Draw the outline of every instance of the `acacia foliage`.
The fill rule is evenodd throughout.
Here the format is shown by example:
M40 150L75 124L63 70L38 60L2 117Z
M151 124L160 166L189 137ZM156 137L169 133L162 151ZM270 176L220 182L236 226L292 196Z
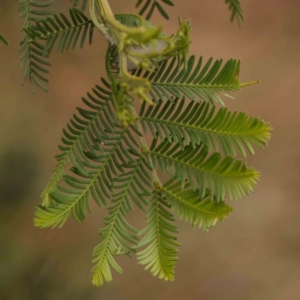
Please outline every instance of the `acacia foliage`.
M109 45L106 60L107 79L101 78L101 82L82 98L83 104L72 117L64 130L56 165L51 178L42 195L43 203L36 208L34 223L39 228L62 227L71 215L78 222L85 221L88 213L92 213L91 201L109 212L100 231L101 241L93 253L92 282L97 286L112 281L112 270L123 273L116 256L137 254L138 262L160 279L173 280L179 246L174 216L206 231L229 216L232 210L226 200L235 200L250 194L259 179L259 172L248 166L244 160L248 154L254 155L254 147L265 148L270 137L271 126L258 117L248 117L244 112L231 112L224 107L229 94L257 82L241 83L239 77L241 62L235 58L226 61L186 55L187 45L180 40L181 53L158 56L158 60L150 59L155 68L148 68L142 65L131 70L127 78L135 78L137 83L134 90L142 94L146 83L149 93L141 95L146 99L151 98L150 102L144 101L138 114L134 109L132 95L124 92L124 87L118 80L119 63L117 47ZM86 15L87 0L74 0L68 14L57 14L50 8L52 1L21 1L19 10L25 19L24 32L21 48L25 82L29 80L44 90L49 65L48 59L56 47L58 54L77 47L82 47L88 42L91 46L97 23ZM174 5L170 0L152 1L139 0L137 4L148 20L156 10L167 19L166 7ZM151 34L157 34L155 27L134 14L123 14L115 17L125 27L134 27L143 24L150 27ZM135 228L125 219L136 207L146 214L146 226L141 231ZM124 125L118 117L118 99L122 99L122 105L132 112L134 122ZM242 20L243 16L239 0L226 0L232 13L232 19ZM188 32L181 21L178 36ZM161 172L167 173L169 179L163 183ZM155 38L161 41L168 38L159 33ZM147 133L152 137L152 144L148 145L146 141Z

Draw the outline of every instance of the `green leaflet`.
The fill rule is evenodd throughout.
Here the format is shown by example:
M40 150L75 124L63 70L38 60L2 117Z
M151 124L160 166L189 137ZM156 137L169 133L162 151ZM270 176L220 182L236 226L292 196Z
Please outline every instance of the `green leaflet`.
M242 89L243 84L240 84L238 76L240 68L240 61L235 59L231 59L222 66L223 59L221 59L214 62L212 57L204 64L201 56L197 61L195 56L191 56L184 66L176 57L172 59L163 61L159 66L159 68L153 72L146 72L142 77L147 78L151 81L152 87L151 95L156 103L158 103L159 99L172 101L172 97L176 97L181 98L185 97L191 100L198 102L200 99L212 103L219 103L224 104L219 95L222 94L226 96L225 92L228 93Z
M180 182L170 180L162 186L162 190L166 198L172 209L172 211L176 210L178 217L187 221L193 225L194 227L198 225L199 228L203 228L204 233L212 227L219 221L221 222L230 215L233 209L223 201L218 203L212 200L210 195L210 191L208 189L203 198L199 198L199 191L191 189L189 183L185 183L184 187L182 189Z
M169 16L165 10L161 2L169 6L174 6L174 3L170 0L163 0L159 1L149 0L138 0L136 4L136 7L141 7L139 14L142 15L146 13L147 13L146 17L144 18L149 19L150 19L155 10L158 10L161 15L166 19L168 20ZM225 0L225 2L228 6L230 11L231 11L231 21L237 20L240 27L242 21L244 20L243 10L242 10L240 1L238 0ZM80 0L73 0L78 2Z
M86 9L87 8L88 0L69 0L73 3L73 7L78 7L81 2L80 9L83 13L84 13Z
M70 18L67 18L62 12L59 16L55 14L54 15L36 23L35 25L24 29L29 37L30 38L28 42L32 43L38 40L45 40L43 51L43 56L49 56L56 43L57 43L57 53L62 53L66 50L72 49L74 50L79 43L81 49L88 39L90 45L92 44L94 29L94 23L77 8L73 8L69 10Z
M178 232L176 227L174 224L174 218L164 197L158 191L154 191L149 202L149 206L147 216L147 225L143 230L139 232L139 235L145 235L136 247L139 248L146 246L146 248L138 252L137 257L139 264L144 265L146 270L149 269L152 274L160 279L174 281L174 274L177 257L177 249L180 245L177 241L176 233Z
M204 198L207 188L211 189L217 202L224 200L227 196L231 201L247 195L252 191L259 178L259 174L255 169L247 167L246 163L240 160L235 160L229 156L222 158L221 154L217 152L209 155L208 148L202 145L197 145L195 149L189 145L180 150L180 144L173 144L166 141L157 146L156 145L157 140L153 139L150 152L155 165L158 165L163 172L168 171L170 175L180 181L183 188L187 178L193 189L199 189L199 197Z
M194 148L202 142L208 147L208 151L212 150L217 151L221 148L225 155L236 156L236 148L242 156L246 157L245 148L251 154L255 154L252 145L262 148L266 145L270 137L271 126L263 121L259 118L247 117L245 113L239 112L232 113L225 108L221 108L217 113L215 107L206 102L199 103L191 102L186 106L184 97L181 101L177 98L172 102L161 102L155 106L151 106L145 111L146 104L143 103L140 114L140 119L146 134L149 129L155 139L159 137L162 141L166 138L170 141L180 142L184 140L185 144L191 143Z
M228 4L229 9L231 12L231 21L233 21L236 19L239 25L240 27L243 20L244 22L244 17L242 7L241 9L241 4L239 0L225 0L226 4Z
M21 58L21 68L24 68L23 79L23 86L29 80L31 88L33 94L33 86L34 84L44 91L46 92L48 91L44 84L48 82L48 79L44 75L49 73L48 68L52 65L43 54L44 52L44 47L42 43L35 41L31 43L28 43L29 37L26 31L21 42L20 51L22 53ZM47 17L52 16L54 12L54 10L50 8L53 4L53 0L45 1L47 2L38 1L34 1L20 0L19 5L18 12L20 12L20 18L25 18L23 29L27 29L33 24L47 20Z
M140 11L139 12L140 15L144 15L147 12L145 19L149 20L151 17L154 11L157 9L162 16L166 19L167 19L168 21L169 17L162 4L162 3L165 5L172 6L175 4L170 0L162 0L158 1L150 0L138 0L136 4L136 7L141 7Z

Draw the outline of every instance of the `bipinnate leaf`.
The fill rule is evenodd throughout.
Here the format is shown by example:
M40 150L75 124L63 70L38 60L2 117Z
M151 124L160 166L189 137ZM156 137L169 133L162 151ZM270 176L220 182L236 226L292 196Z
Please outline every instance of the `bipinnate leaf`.
M43 74L47 74L50 64L47 59L56 44L58 52L62 53L78 45L83 46L88 39L91 44L95 26L110 41L105 62L108 80L101 79L103 85L97 85L82 100L86 107L79 107L63 132L62 142L53 174L42 195L43 203L36 209L34 223L39 228L62 227L71 215L75 221L82 222L93 209L91 199L100 207L108 210L103 226L99 231L101 242L93 249L92 283L98 287L113 280L112 272L124 273L115 257L137 252L138 263L160 279L168 281L174 280L179 244L177 240L178 229L175 225L175 216L206 232L218 223L224 221L234 209L224 201L238 199L251 193L259 178L259 172L247 166L247 162L233 157L239 155L254 154L253 146L264 148L270 137L271 126L260 118L247 116L241 112L231 112L222 106L219 110L216 104L225 105L221 97L257 82L239 83L240 61L234 58L225 62L211 58L205 62L202 57L188 56L190 22L184 22L179 18L179 28L175 35L169 36L163 35L161 27L156 27L138 15L130 14L114 15L107 2L91 0L90 5L91 20L84 13L88 0L71 0L73 7L69 12L69 18L64 14L56 15L50 7L53 1L32 1L20 0L19 12L25 19L23 30L25 34L21 43L22 65L25 69L24 82L28 80L46 90L42 82L48 81ZM165 5L172 6L173 2L169 0L138 0L137 6L142 5L140 13L149 19L155 10L168 20ZM136 207L146 214L146 227L139 232L126 218ZM226 0L233 18L239 22L244 18L239 0ZM134 101L138 97L143 103L139 114L135 111ZM168 173L170 179L163 184L158 170ZM153 138L152 145L148 147L148 138ZM0 34L0 40L6 41Z

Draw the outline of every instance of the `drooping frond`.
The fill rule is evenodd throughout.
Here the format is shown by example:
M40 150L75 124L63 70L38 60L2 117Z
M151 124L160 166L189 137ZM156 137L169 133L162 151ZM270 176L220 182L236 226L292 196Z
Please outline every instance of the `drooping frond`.
M161 1L153 0L138 0L136 6L136 7L140 7L141 5L141 8L139 12L139 15L143 15L147 12L145 19L149 20L156 9L157 9L162 16L166 19L167 19L168 21L169 17L163 6L162 7L161 2L169 6L174 6L174 3L170 0L159 0Z
M106 205L106 200L110 198L112 186L111 185L113 177L124 171L123 166L135 161L131 154L137 152L136 147L140 147L133 134L132 128L136 134L140 134L137 130L131 127L124 129L119 127L112 104L110 97L110 93L98 86L93 90L98 99L88 93L89 100L83 99L83 100L90 110L79 108L80 117L75 115L68 126L68 130L64 130L63 146L59 146L63 153L57 156L58 160L58 164L54 171L53 177L42 195L45 207L38 207L36 213L35 224L39 227L62 226L71 212L75 220L82 221L85 219L85 207L90 211L89 204L91 195L99 206ZM73 175L65 174L64 167L70 160L73 166L69 169L73 172ZM58 183L62 178L64 182L64 186Z
M93 261L95 264L92 271L93 274L92 279L94 285L101 286L105 281L108 282L112 281L111 267L118 273L122 273L122 269L112 256L125 254L130 255L130 251L133 251L131 244L136 245L138 241L136 234L138 232L126 221L125 217L133 208L131 201L132 200L143 210L142 204L147 205L145 197L151 195L150 191L152 188L152 181L145 168L148 164L145 164L145 158L140 154L134 164L128 165L126 166L127 172L121 173L118 177L113 180L112 206L108 208L109 212L109 216L105 217L104 223L106 227L99 230L103 240L94 250L93 256L96 258Z
M78 158L74 157L72 162L75 166L71 169L75 175L63 175L64 182L67 186L58 185L57 190L51 193L51 197L54 203L47 208L43 207L37 207L35 223L38 227L62 226L71 212L73 217L77 221L84 221L86 216L85 211L86 207L91 214L90 203L90 195L99 206L107 205L107 201L111 196L112 188L111 186L113 177L118 175L118 173L123 172L123 163L133 163L134 161L130 154L123 144L125 142L133 152L137 152L134 147L137 147L136 142L128 128L122 129L117 127L108 131L103 128L97 128L97 122L91 127L92 137L84 135L87 150L83 151L86 157ZM87 112L79 111L85 119L76 118L79 124L86 125L93 116ZM98 141L93 146L90 142L89 139Z
M246 163L240 160L235 160L229 156L222 158L221 154L217 152L210 155L205 145L197 145L194 149L190 144L182 150L179 143L174 144L166 141L156 146L157 139L154 139L150 149L151 156L155 164L159 166L163 172L167 171L173 177L180 181L183 187L187 178L194 190L199 189L199 194L201 198L205 196L207 188L211 189L217 202L224 200L225 196L232 200L237 199L247 195L252 191L259 178L259 174L255 169L247 167Z
M162 190L169 204L171 205L172 211L176 210L176 212L179 218L190 223L194 226L198 226L199 228L203 228L203 231L208 231L212 227L219 221L221 222L230 215L233 210L229 205L222 201L218 203L218 202L212 200L209 191L209 189L203 198L199 198L199 192L194 190L190 188L190 184L186 182L182 190L181 183L173 180L170 180L163 185Z
M122 142L128 132L128 129L123 130L118 128L111 130L109 134L102 129L103 133L99 132L95 127L93 133L99 140L98 144L93 145L88 141L87 143L89 146L88 150L83 152L86 156L86 160L78 160L74 157L73 161L74 166L71 170L76 174L72 175L64 175L63 179L67 187L58 184L57 190L52 192L50 195L54 203L48 207L41 207L37 208L35 222L36 226L44 228L49 227L62 226L72 212L73 218L77 221L84 221L86 217L85 210L87 209L91 214L90 203L91 196L99 206L107 205L107 201L110 197L112 180L113 176L124 170L117 158L117 153L121 155L122 160L125 160L126 155L130 156L125 148L123 153L121 147ZM87 122L80 119L80 121Z
M181 245L176 241L177 237L174 235L177 233L177 229L173 223L174 222L174 218L172 214L169 210L170 207L167 203L166 199L158 191L153 191L153 194L149 202L147 217L147 226L138 234L141 235L145 234L137 246L139 248L145 246L147 247L137 253L137 257L140 264L145 266L145 269L149 269L154 276L158 276L159 279L170 280L170 281L174 280L174 274L177 257L178 247Z
M64 145L58 147L62 152L56 156L58 162L53 172L53 174L41 196L43 200L43 206L48 207L51 203L51 193L57 190L57 186L65 174L65 166L71 161L80 161L80 157L85 158L85 155L82 149L87 149L90 145L89 137L93 137L93 133L98 127L101 128L104 124L104 128L109 128L109 124L112 122L117 124L118 122L117 118L115 117L113 109L111 105L111 94L108 83L102 78L101 79L106 88L96 85L93 89L93 93L87 93L87 98L82 98L83 101L88 108L94 110L93 117L87 122L82 123L75 114L67 126L68 130L66 129L63 130L64 137L62 139ZM78 108L79 112L83 109ZM97 143L95 139L94 143Z
M69 0L73 3L73 7L78 7L81 2L80 9L83 12L85 12L88 2L88 0Z
M56 13L53 17L49 17L44 21L37 22L35 26L32 26L24 29L29 37L29 43L33 43L39 40L45 40L45 43L43 51L43 56L48 56L51 52L56 42L57 42L57 53L62 53L66 50L73 49L79 44L82 49L88 37L89 43L91 46L93 37L94 29L94 23L77 8L73 8L69 10L70 18L68 19L62 12L59 17Z
M104 87L98 85L82 99L87 107L79 109L63 132L61 151L56 157L58 161L48 185L42 194L43 202L35 211L35 226L42 228L63 226L71 214L77 222L86 220L87 212L92 213L91 201L108 209L108 214L104 219L104 226L100 229L101 243L93 249L92 281L97 287L112 280L112 272L124 272L114 257L124 255L129 256L138 249L138 262L160 279L173 280L179 244L177 240L177 229L174 225L174 215L206 231L229 216L233 209L223 201L234 200L249 194L259 180L259 173L244 162L233 158L238 152L245 157L247 151L254 155L253 146L264 147L269 139L271 126L259 118L249 118L244 113L230 112L225 108L216 111L215 103L223 104L222 96L258 82L239 83L240 60L232 59L225 62L211 58L206 62L188 54L189 44L190 22L184 22L179 17L179 29L171 36L163 34L161 26L154 26L148 20L157 9L164 18L169 19L165 7L173 5L173 0L136 0L141 14L113 14L107 1L97 0L70 0L73 6L69 11L69 16L54 13L50 6L54 0L19 0L21 16L25 18L23 31L25 35L21 44L22 66L26 68L24 74L24 83L28 80L47 91L42 82L47 82L46 74L50 65L47 59L55 48L59 54L77 46L83 47L88 39L91 44L95 27L110 41L105 63L108 81L101 79ZM135 206L147 214L146 227L140 232L127 221L127 216ZM231 19L242 22L243 14L239 0L225 0L232 14ZM171 179L162 185L157 168L167 171ZM149 129L154 139L149 149L146 137L142 132L142 127L146 134ZM134 102L137 98L143 102L140 114L136 113ZM91 19L84 14L89 1ZM0 34L0 41L6 42L5 38ZM146 21L141 15L146 15Z
M43 56L44 50L44 46L42 43L35 41L31 43L28 43L29 38L26 32L21 42L20 51L22 53L21 60L21 68L25 69L23 76L23 85L29 80L31 84L31 88L33 93L33 84L35 84L44 91L48 91L43 82L47 83L49 81L45 76L45 74L49 73L48 67L51 66L46 57ZM32 24L34 26L36 22L45 21L48 17L53 15L54 10L50 8L54 0L44 1L20 0L19 5L18 12L20 12L20 18L25 18L23 30Z
M180 98L186 97L197 102L201 99L213 103L223 103L219 95L229 96L223 93L240 90L243 86L239 81L240 60L231 59L222 66L223 59L217 60L213 63L213 58L211 58L203 65L203 59L201 56L197 62L195 56L191 56L188 60L185 67L176 57L170 60L166 60L159 64L159 68L153 72L147 72L143 75L150 80L153 89L150 93L156 103L160 100L167 99L172 102L172 96ZM248 84L254 84L255 82ZM196 61L196 66L194 66Z
M163 141L166 137L170 142L173 140L177 142L183 139L186 144L192 143L193 149L202 142L208 147L208 152L212 148L217 152L219 147L226 155L236 156L236 147L242 156L246 156L245 147L251 154L255 154L252 145L264 148L270 137L271 126L259 118L249 117L243 112L236 112L232 113L225 108L222 108L215 114L216 107L211 105L207 102L197 103L191 102L185 107L185 99L179 100L178 98L171 102L169 101L165 103L161 102L155 106L151 106L145 111L146 104L143 103L140 114L140 119L145 132L150 130L154 138L158 137Z
M231 21L233 21L236 19L240 27L241 25L241 23L244 19L243 11L241 5L240 0L225 0L226 4L228 4L229 8L229 9L231 12Z

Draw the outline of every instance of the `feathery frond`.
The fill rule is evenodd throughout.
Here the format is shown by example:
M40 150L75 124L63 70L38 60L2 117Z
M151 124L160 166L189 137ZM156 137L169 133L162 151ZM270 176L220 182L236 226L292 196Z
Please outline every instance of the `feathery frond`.
M80 10L84 13L86 9L88 2L88 0L69 0L73 3L73 7L78 7L81 2Z
M89 107L89 110L78 108L81 117L75 115L68 126L68 131L64 130L63 146L59 146L63 153L57 156L58 160L58 164L54 171L53 177L42 195L44 198L44 207L37 208L35 222L36 226L41 227L49 227L62 226L71 213L76 221L83 221L85 218L85 207L91 212L89 204L91 195L99 206L106 205L112 190L111 186L113 177L124 171L124 165L131 164L135 161L131 154L137 152L136 148L140 147L131 131L131 127L123 129L118 126L118 120L116 119L109 92L97 85L94 91L98 99L88 93L89 100L83 99L84 103ZM64 167L70 160L73 166L71 168L73 175L65 174ZM59 184L62 179L67 187ZM135 128L134 132L138 133Z
M86 107L80 108L63 131L64 135L53 174L42 195L43 203L36 209L34 222L36 226L42 228L63 226L71 214L77 222L86 220L87 212L92 213L91 200L108 209L108 215L104 219L104 226L99 231L102 241L93 251L92 283L98 287L112 280L112 271L124 273L114 256L129 255L138 249L137 258L139 263L160 279L173 280L179 244L177 240L177 229L174 223L174 215L205 232L228 217L233 210L224 200L234 200L250 194L259 179L259 173L244 162L233 158L238 153L245 157L247 152L254 154L253 146L263 148L269 141L271 126L259 118L249 117L240 112L230 112L225 108L216 111L216 103L224 104L221 97L257 82L239 83L240 60L232 59L227 61L210 59L204 63L202 57L188 56L190 24L179 19L179 28L173 36L163 34L161 25L157 27L147 21L157 9L164 18L169 18L163 4L173 6L172 0L137 0L137 7L141 6L140 14L114 14L106 0L90 0L90 19L84 14L89 0L70 0L73 6L69 11L69 17L61 13L57 16L50 7L54 0L20 0L19 12L25 20L23 29L25 35L21 43L22 65L25 69L24 82L28 80L47 91L42 82L49 81L42 75L49 72L47 67L51 65L47 60L54 47L61 53L78 45L83 46L88 39L91 45L95 26L108 40L109 44L105 64L108 81L102 78L103 87L98 85L82 99ZM146 227L139 232L125 218L134 209L134 205L147 214ZM232 13L231 19L240 22L244 19L239 0L225 0ZM157 168L169 173L170 179L162 185ZM152 132L153 141L149 149L143 130ZM136 113L134 102L137 98L143 102L140 113ZM6 42L5 38L0 34L0 40ZM141 15L146 13L146 21Z
M194 227L198 225L199 228L203 228L204 233L212 227L219 221L221 222L230 215L233 210L229 205L222 201L218 203L212 200L209 189L207 190L205 195L201 199L199 196L199 192L194 190L190 188L190 184L186 182L183 188L181 187L181 183L171 179L163 185L162 190L169 204L171 205L172 211L176 211L179 218L192 224Z
M49 227L62 226L72 212L73 218L77 221L84 221L86 217L85 208L91 213L90 204L90 195L100 207L104 205L107 206L107 201L110 197L112 178L113 174L117 175L118 170L123 171L121 164L117 161L117 149L121 149L121 144L127 133L127 129L123 130L118 128L114 130L111 130L109 135L103 130L102 134L96 131L94 133L99 139L99 144L89 145L88 151L85 151L86 159L82 161L75 158L72 161L74 165L72 169L74 175L64 175L63 179L67 186L58 185L56 191L51 192L51 197L54 203L47 208L41 207L37 209L35 222L36 226L44 228ZM119 150L122 159L124 160L123 153ZM101 143L103 144L108 147L100 147ZM128 155L127 149L123 151ZM79 119L81 121L86 123L86 121ZM85 115L87 118L91 115Z
M45 40L45 43L43 51L43 56L47 56L50 55L53 48L57 41L57 53L62 53L66 50L73 49L79 44L82 49L88 37L89 43L91 46L95 27L93 22L78 9L77 8L73 8L69 10L70 17L69 19L62 13L60 13L60 17L56 14L52 17L47 17L47 19L36 23L36 25L25 28L24 29L29 37L31 39L27 42L31 43L35 42L39 40Z
M242 156L246 157L245 147L251 154L255 154L252 145L262 148L266 145L270 137L271 126L263 121L259 118L249 117L243 112L236 112L232 113L225 108L221 108L216 114L216 107L211 105L207 102L197 103L191 102L185 107L185 99L179 100L178 98L171 102L169 101L165 103L161 102L155 106L151 106L145 111L146 104L143 103L140 113L140 119L146 134L149 128L154 138L160 137L162 142L166 137L170 143L173 139L176 142L184 140L186 144L192 143L193 149L202 142L207 146L209 152L212 147L214 151L222 150L226 155L236 156L236 147Z
M162 16L166 19L167 19L168 21L169 17L163 6L159 3L161 2L169 6L174 6L174 3L170 0L162 0L158 1L154 0L138 0L136 4L136 7L138 7L142 4L143 4L139 12L139 15L144 15L148 10L148 12L145 18L147 20L149 20L153 14L155 10L156 8Z
M236 19L240 27L243 20L244 20L244 16L240 1L241 0L225 0L226 4L228 4L229 8L229 9L231 12L231 21L235 21L233 20Z
M93 132L104 124L104 128L110 128L108 124L113 123L119 124L115 115L111 103L111 92L109 88L109 84L101 77L102 82L106 88L96 85L93 89L93 93L87 93L87 98L82 97L82 101L89 107L94 109L94 116L87 122L82 123L82 121L75 114L67 126L68 130L64 129L63 132L64 136L62 139L64 145L59 146L61 153L56 156L58 162L53 172L53 174L41 196L43 200L43 206L48 207L51 203L51 193L57 190L57 186L65 174L65 166L71 161L80 161L80 157L85 158L85 155L83 149L87 149L90 144L89 137L93 137ZM82 110L80 107L79 112Z
M49 81L45 76L45 74L49 73L48 67L51 65L43 54L44 52L44 45L36 41L28 44L29 37L26 32L21 42L20 51L22 53L21 60L21 68L25 69L23 76L23 85L29 80L31 84L31 89L33 93L33 84L35 84L44 91L48 91L43 82L47 83ZM18 12L20 12L20 18L25 18L23 29L24 31L31 25L32 21L34 26L38 22L45 21L48 17L53 16L54 10L50 8L54 0L44 1L20 0L19 5Z
M108 282L112 281L111 267L118 273L122 273L122 269L112 257L116 255L130 255L130 251L135 251L130 244L137 245L138 239L136 235L137 230L130 225L126 220L125 217L133 208L130 198L143 210L142 204L148 205L145 196L151 196L149 189L152 189L152 181L147 172L145 172L145 158L141 154L134 164L128 165L126 167L129 171L122 173L116 178L113 181L112 206L108 207L109 212L109 216L105 217L104 223L106 227L100 230L100 235L102 236L103 240L99 246L95 247L93 255L95 258L93 261L95 264L92 271L93 275L93 284L97 286L103 285L104 281Z
M113 176L117 176L119 172L123 172L123 166L122 162L129 160L129 164L135 162L123 144L125 142L135 154L136 150L134 146L135 141L132 137L129 128L125 129L118 128L112 129L108 132L97 128L92 125L90 132L94 130L91 139L98 139L96 144L92 145L87 140L90 138L85 135L88 148L84 153L87 157L82 161L75 158L72 161L75 166L71 169L76 176L66 175L63 178L68 187L58 185L57 190L51 193L51 197L55 202L48 208L37 208L35 223L38 227L62 226L71 212L75 221L84 221L86 216L85 211L86 207L91 214L90 203L90 195L100 207L107 204L107 199L111 198ZM92 117L85 112L81 115L88 120ZM88 122L78 118L82 123L85 126Z
M166 60L159 64L159 68L153 72L147 72L142 76L149 79L152 85L152 91L150 93L156 103L160 100L167 99L172 102L172 96L180 98L186 97L197 102L201 99L213 103L223 103L219 95L228 96L223 92L233 92L241 89L243 85L239 81L238 75L240 68L240 61L235 59L231 59L222 66L223 59L217 60L212 64L214 58L210 58L204 65L202 56L197 62L194 55L190 57L185 65L175 57L170 60ZM198 64L194 67L195 62Z
M247 167L246 163L240 160L235 160L229 156L222 158L221 154L217 152L210 155L205 145L197 145L195 149L191 145L185 146L182 151L179 143L174 144L166 141L156 146L157 140L154 138L151 148L150 153L154 163L154 166L158 165L163 172L168 171L169 174L181 182L183 188L187 178L194 190L199 189L199 194L201 198L205 196L207 188L211 189L217 202L224 200L227 196L231 201L247 195L252 191L259 178L259 174L255 169Z
M170 207L165 198L159 191L154 191L149 202L149 206L147 216L147 225L143 230L139 232L139 236L145 234L136 248L147 247L137 253L137 257L139 264L144 265L146 270L150 269L151 273L159 278L168 281L174 280L174 274L177 257L178 247L181 245L177 242L177 238L175 235L178 231L174 224L174 218L172 214L169 210Z

